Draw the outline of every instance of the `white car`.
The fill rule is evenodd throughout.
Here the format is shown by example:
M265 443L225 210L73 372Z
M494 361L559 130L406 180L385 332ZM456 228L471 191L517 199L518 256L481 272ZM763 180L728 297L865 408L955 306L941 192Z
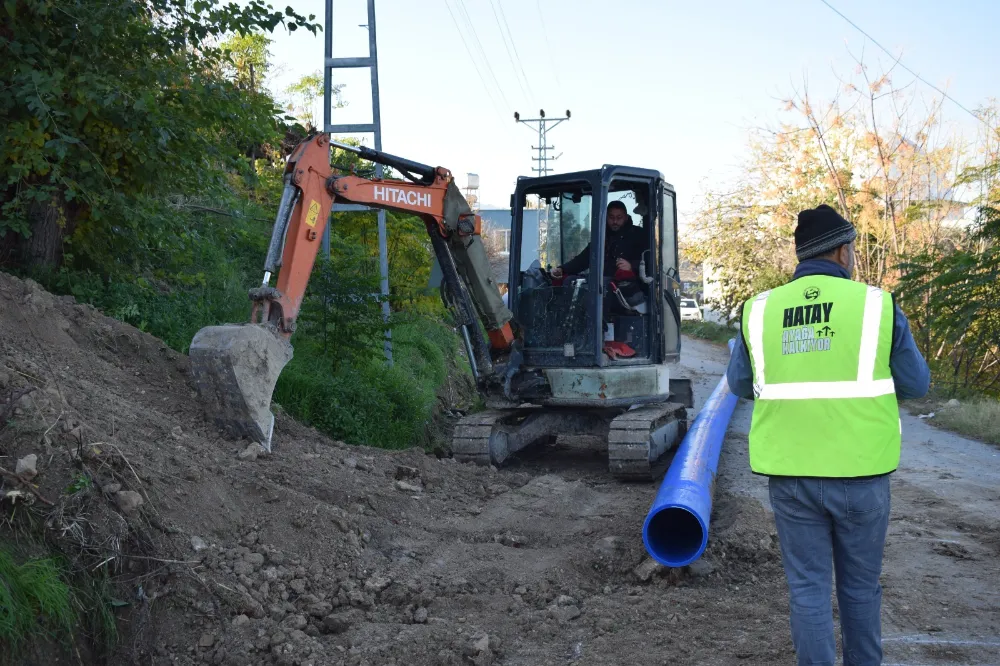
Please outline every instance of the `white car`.
M680 301L680 313L682 321L688 320L701 321L703 318L701 311L697 303L694 299L686 298L682 298Z

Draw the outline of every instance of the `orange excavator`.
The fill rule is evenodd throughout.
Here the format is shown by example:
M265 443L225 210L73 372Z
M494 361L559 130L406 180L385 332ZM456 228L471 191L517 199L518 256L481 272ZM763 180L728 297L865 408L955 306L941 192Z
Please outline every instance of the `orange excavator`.
M293 356L290 341L334 202L415 214L426 226L440 275L442 298L453 314L469 358L471 369L488 410L467 416L456 427L451 449L457 459L498 466L526 445L567 435L597 435L607 441L610 472L621 479L651 479L663 471L666 454L684 435L691 383L671 379L668 364L678 359L680 349L677 229L673 189L657 171L619 166L555 176L519 179L512 203L510 310L501 295L481 238L481 220L470 208L449 171L378 151L332 141L327 134L314 135L298 145L289 158L284 175L284 187L265 262L262 283L248 291L252 306L249 324L212 326L199 330L190 347L192 373L208 416L231 437L255 440L270 450L274 420L270 407L271 396L282 369ZM605 210L612 201L635 204L629 221L636 220L647 249L633 261L634 270L610 279L586 268L577 276L548 271L542 264L560 266L581 252L596 266L605 256ZM358 154L363 159L392 168L405 179L374 179L331 168L330 146ZM544 200L554 213L544 228L526 224L529 195ZM538 258L525 270L520 257L535 251Z
M265 263L262 285L250 290L251 325L211 326L198 331L189 349L195 381L212 418L231 436L251 438L269 447L274 417L269 411L270 397L281 371L293 355L289 339L294 334L298 315L334 201L415 214L424 222L443 273L443 290L458 320L476 376L483 377L490 374L495 356L508 352L514 340L510 311L503 303L480 236L481 220L472 212L448 169L428 166L382 152L332 141L327 134L319 134L300 143L289 157L284 174L284 188ZM362 158L396 169L408 180L372 180L352 174L333 174L330 161L331 146L358 154ZM482 321L487 331L488 347L476 323Z

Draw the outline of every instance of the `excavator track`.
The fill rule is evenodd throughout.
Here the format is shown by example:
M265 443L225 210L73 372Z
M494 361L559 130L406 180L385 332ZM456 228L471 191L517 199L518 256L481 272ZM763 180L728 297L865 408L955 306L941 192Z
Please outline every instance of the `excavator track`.
M611 420L608 436L608 452L609 472L617 479L628 481L653 481L662 476L670 460L667 452L676 447L686 433L687 417L684 405L677 403L661 403L647 405L630 410Z
M508 455L507 436L497 427L505 416L509 416L508 412L496 410L488 410L464 417L457 423L452 440L452 449L453 457L460 462L474 462L481 465L501 465Z
M457 424L452 437L452 455L461 462L500 466L512 455L532 443L558 435L606 437L609 471L614 478L626 481L652 481L662 476L671 457L666 454L678 444L686 432L687 420L685 405L678 403L659 403L646 405L612 416L612 411L531 409L489 410L463 417Z

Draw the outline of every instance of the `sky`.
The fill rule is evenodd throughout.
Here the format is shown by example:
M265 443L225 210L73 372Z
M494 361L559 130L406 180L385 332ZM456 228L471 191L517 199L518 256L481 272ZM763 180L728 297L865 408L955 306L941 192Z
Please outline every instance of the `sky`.
M551 155L561 155L550 167L557 173L621 164L660 170L677 191L680 220L690 220L706 190L722 187L734 177L745 154L749 128L776 124L785 98L806 79L815 99L830 99L843 87L838 78L850 77L860 54L874 71L894 61L820 0L425 0L376 0L379 74L383 150L451 170L463 188L469 172L479 174L482 206L507 207L518 175L531 175L537 131L514 121L514 111L530 119L542 108L550 118L571 110L572 118L550 131ZM994 36L1000 13L998 0L828 0L835 7L916 72L971 110L1000 95L1000 43ZM267 84L277 95L302 75L323 69L323 35L277 32L271 50L275 67ZM366 0L334 0L334 57L367 56ZM369 73L367 69L334 71L348 107L333 111L334 123L371 122ZM946 100L942 111L951 131L973 138L979 122ZM324 0L272 0L276 6L288 5L323 22ZM914 78L899 69L894 82L905 85ZM929 96L936 93L919 81L913 85Z

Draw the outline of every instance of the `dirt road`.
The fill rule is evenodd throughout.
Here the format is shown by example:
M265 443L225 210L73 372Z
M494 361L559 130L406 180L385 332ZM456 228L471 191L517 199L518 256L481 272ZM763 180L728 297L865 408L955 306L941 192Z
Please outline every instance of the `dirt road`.
M892 478L892 511L883 572L884 599L883 614L884 650L888 664L1000 664L1000 449L934 428L903 410L903 454L900 467ZM750 474L747 459L747 436L752 405L742 400L734 416L720 463L720 488L751 497L768 507L766 480ZM711 345L688 340L686 364L701 373L721 373L727 356Z
M16 531L47 524L50 538L89 571L104 567L116 585L123 642L108 664L340 665L775 664L795 663L787 623L787 597L764 480L749 474L746 458L749 406L739 406L722 455L708 550L702 559L685 569L649 568L639 531L657 486L609 480L604 457L584 450L542 450L520 457L501 471L460 464L415 450L391 452L337 443L279 413L273 454L261 457L219 437L194 399L187 360L152 337L0 272L0 399L16 395L13 424L0 431L0 454L10 462L38 453L37 492L55 504L31 506L41 520L0 522L0 539L15 543ZM914 418L904 416L904 464L893 478L893 515L884 575L887 664L1000 664L1000 467L996 449L931 429ZM682 371L693 378L699 406L724 370L725 349L686 339ZM74 653L61 660L23 654L19 663L80 663Z

